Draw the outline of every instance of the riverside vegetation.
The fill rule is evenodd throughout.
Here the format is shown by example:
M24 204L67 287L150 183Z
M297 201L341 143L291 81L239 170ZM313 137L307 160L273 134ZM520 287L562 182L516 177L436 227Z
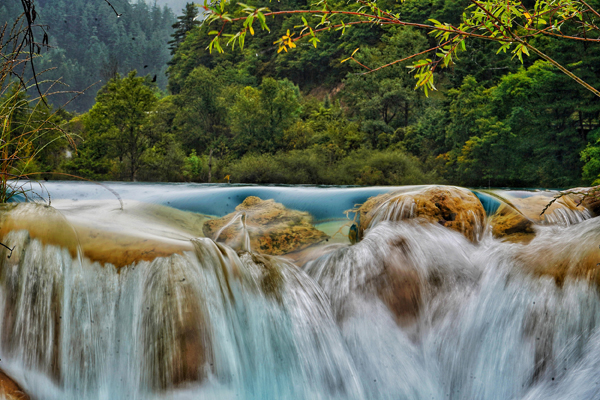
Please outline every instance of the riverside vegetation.
M340 31L325 32L318 47L300 42L291 50L278 54L276 40L302 22L300 16L269 19L270 32L259 30L243 49L220 54L209 54L211 25L199 23L198 8L188 4L170 32L169 12L140 3L123 6L123 18L104 11L94 14L77 1L72 11L82 15L66 20L51 37L56 47L41 56L43 63L56 63L59 52L64 62L86 77L109 77L98 92L94 104L82 102L56 122L76 139L76 151L65 141L45 149L36 166L40 170L72 174L95 180L119 180L225 182L228 175L232 182L305 184L395 185L444 182L469 186L568 187L600 183L600 100L549 63L533 55L520 63L511 62L511 54L495 53L494 43L472 42L453 67L440 72L436 91L427 96L413 89L414 79L406 65L398 64L364 76L362 65L374 67L417 53L434 45L437 39L410 27L364 24L348 28L340 41ZM535 45L596 87L600 86L598 64L600 45L541 36ZM380 5L410 22L422 23L431 18L458 24L468 1L454 0L407 1ZM272 10L309 8L309 4L287 0L277 3L249 2L249 6L267 6ZM51 18L60 0L40 1L42 17ZM97 31L98 48L76 40ZM144 57L130 62L124 54L155 58L150 74ZM161 72L170 52L165 90ZM3 19L11 15L4 4L0 9ZM340 63L357 49L353 62ZM82 19L77 31L70 22ZM69 43L79 46L77 50L67 48ZM61 19L52 17L54 27Z

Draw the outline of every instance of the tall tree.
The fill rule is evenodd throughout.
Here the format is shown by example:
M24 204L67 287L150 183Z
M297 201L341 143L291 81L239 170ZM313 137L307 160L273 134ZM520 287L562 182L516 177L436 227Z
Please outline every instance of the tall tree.
M171 55L174 55L180 45L184 40L188 32L192 30L196 26L200 25L200 21L196 20L198 14L197 7L192 3L187 3L183 10L183 14L177 17L177 22L171 26L174 30L174 32L171 36L173 39L168 42Z
M150 130L148 124L151 114L154 110L158 101L153 91L146 83L145 79L137 76L137 72L133 71L123 78L119 76L109 81L98 93L95 104L84 119L84 123L87 133L91 137L99 137L103 138L104 145L109 144L111 154L118 158L120 162L125 162L128 168L127 176L133 182L136 178L136 174L142 163L142 157L144 153L150 146Z
M197 67L188 77L180 94L174 96L174 104L179 108L174 123L179 126L180 138L184 145L184 149L189 153L193 150L198 154L203 154L217 148L219 143L227 145L228 129L226 122L226 108L221 97L224 85L222 76L217 72L204 67Z

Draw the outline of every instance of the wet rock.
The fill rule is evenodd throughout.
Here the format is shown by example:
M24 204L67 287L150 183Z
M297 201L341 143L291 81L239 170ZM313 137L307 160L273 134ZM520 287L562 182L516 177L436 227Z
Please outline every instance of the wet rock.
M519 262L520 270L527 272L539 277L551 277L558 286L562 286L566 280L583 280L600 287L600 232L598 219L594 218L578 225L577 231L571 230L568 238L559 232L552 230L540 232L536 238L527 246L519 248L516 258Z
M423 300L423 293L426 282L419 275L417 271L385 266L385 272L376 281L376 289L378 297L380 298L396 318L396 322L401 326L407 326L415 322L421 308Z
M557 224L568 225L581 222L592 215L575 195L568 194L559 198L554 197L554 192L538 192L534 193L522 191L499 191L502 203L490 219L493 237L514 242L529 243L535 235L534 224ZM580 193L581 189L571 189Z
M167 261L155 260L155 268L149 267L153 272L146 288L143 304L148 305L144 315L142 334L146 364L149 368L148 384L156 390L166 390L191 383L201 382L206 378L207 369L213 371L215 362L212 350L211 329L203 295L192 282L194 277L188 275L189 269L181 256L174 255Z
M576 204L584 207L594 216L600 216L600 185L595 187L579 188L568 189L568 197L573 200Z
M13 380L0 369L0 398L7 400L29 400L30 398L17 383Z
M37 239L48 245L55 245L68 249L74 258L79 250L89 259L120 268L141 261L151 261L158 257L167 257L173 254L193 250L189 239L203 235L201 228L206 217L197 213L186 212L163 206L127 201L124 210L115 209L113 204L99 201L77 202L77 207L61 206L61 202L54 202L56 208L38 204L26 203L15 205L3 205L0 209L0 241L10 232L23 230L27 231L31 239Z
M492 228L492 233L495 238L507 240L513 242L521 242L526 243L532 240L535 234L533 227L534 223L529 219L519 212L506 204L502 204L498 209L494 215L490 219L490 224Z
M546 193L540 193L532 196L521 198L510 198L510 204L527 218L536 223L562 223L560 222L571 223L580 222L588 213L585 207L579 205L569 196L564 196L555 201L550 204L554 197L553 195Z
M270 298L282 305L283 299L284 280L282 268L284 268L282 259L265 255L249 252L238 253L241 261L247 269L256 272L257 282L261 292L268 298Z
M463 251L455 251L461 245L474 246L465 239L435 224L420 224L416 219L403 224L392 224L384 221L370 229L363 240L355 245L342 247L306 264L303 270L318 283L330 300L333 313L339 324L365 311L360 307L356 307L356 298L363 298L369 303L379 300L388 309L398 325L412 331L422 310L428 307L434 298L449 289L471 284L477 280L478 273ZM423 248L432 249L425 253Z
M251 195L236 207L236 212L229 214L222 218L206 221L203 228L205 236L214 238L217 233L241 213L245 213L245 220L246 228L250 237L250 242L252 250L271 255L280 255L303 249L328 238L327 234L313 227L312 222L312 216L306 212L288 209L281 204L272 200L264 200ZM240 219L239 223L235 223L225 228L219 235L219 240L231 245L237 242L243 234Z
M359 237L363 236L365 231L381 221L396 221L404 219L419 218L428 222L436 223L453 230L463 233L469 240L476 242L484 226L485 212L478 198L470 191L466 189L448 186L433 186L416 191L384 194L371 198L360 207L358 211L360 216Z

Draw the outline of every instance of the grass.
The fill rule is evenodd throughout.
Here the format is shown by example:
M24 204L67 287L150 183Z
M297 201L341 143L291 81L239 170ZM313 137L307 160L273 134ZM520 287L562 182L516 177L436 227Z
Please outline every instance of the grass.
M60 141L67 140L69 144L75 146L71 136L62 129L57 114L57 110L53 111L44 98L59 91L51 92L61 82L41 80L43 72L36 74L32 64L39 55L33 52L32 48L42 49L35 43L31 27L27 23L23 15L11 25L5 24L0 29L0 203L6 203L18 196L22 196L26 199L34 195L32 178L45 173L37 168L37 160L46 148L54 146ZM43 94L40 88L40 84L47 88ZM29 93L36 93L32 97Z

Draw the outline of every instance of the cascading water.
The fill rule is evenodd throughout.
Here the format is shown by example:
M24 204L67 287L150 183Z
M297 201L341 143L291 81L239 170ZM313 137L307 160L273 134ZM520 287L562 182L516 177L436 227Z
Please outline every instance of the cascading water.
M0 367L33 398L46 399L433 399L600 399L596 376L600 370L600 267L600 220L576 209L553 215L567 216L564 224L550 218L535 225L535 236L527 245L493 238L491 229L472 223L476 236L454 228L462 218L441 208L444 223L426 223L416 215L379 217L363 234L363 240L352 246L336 242L336 237L302 251L309 263L298 266L284 257L251 252L246 225L252 214L239 214L223 226L238 226L242 240L225 245L201 236L189 215L168 213L167 209L152 208L152 230L142 207L130 212L126 203L123 211L110 206L108 220L141 232L123 237L130 258L115 257L115 247L106 243L107 256L90 245L101 233L80 224L85 213L73 203L58 204L59 211L45 206L19 206L4 211L2 241L15 252L0 251ZM89 208L94 227L102 226L97 208ZM35 222L18 224L25 218L23 211ZM477 220L479 214L474 210L467 218ZM34 221L51 221L49 228ZM115 266L119 260L137 260ZM169 247L167 254L156 249Z

